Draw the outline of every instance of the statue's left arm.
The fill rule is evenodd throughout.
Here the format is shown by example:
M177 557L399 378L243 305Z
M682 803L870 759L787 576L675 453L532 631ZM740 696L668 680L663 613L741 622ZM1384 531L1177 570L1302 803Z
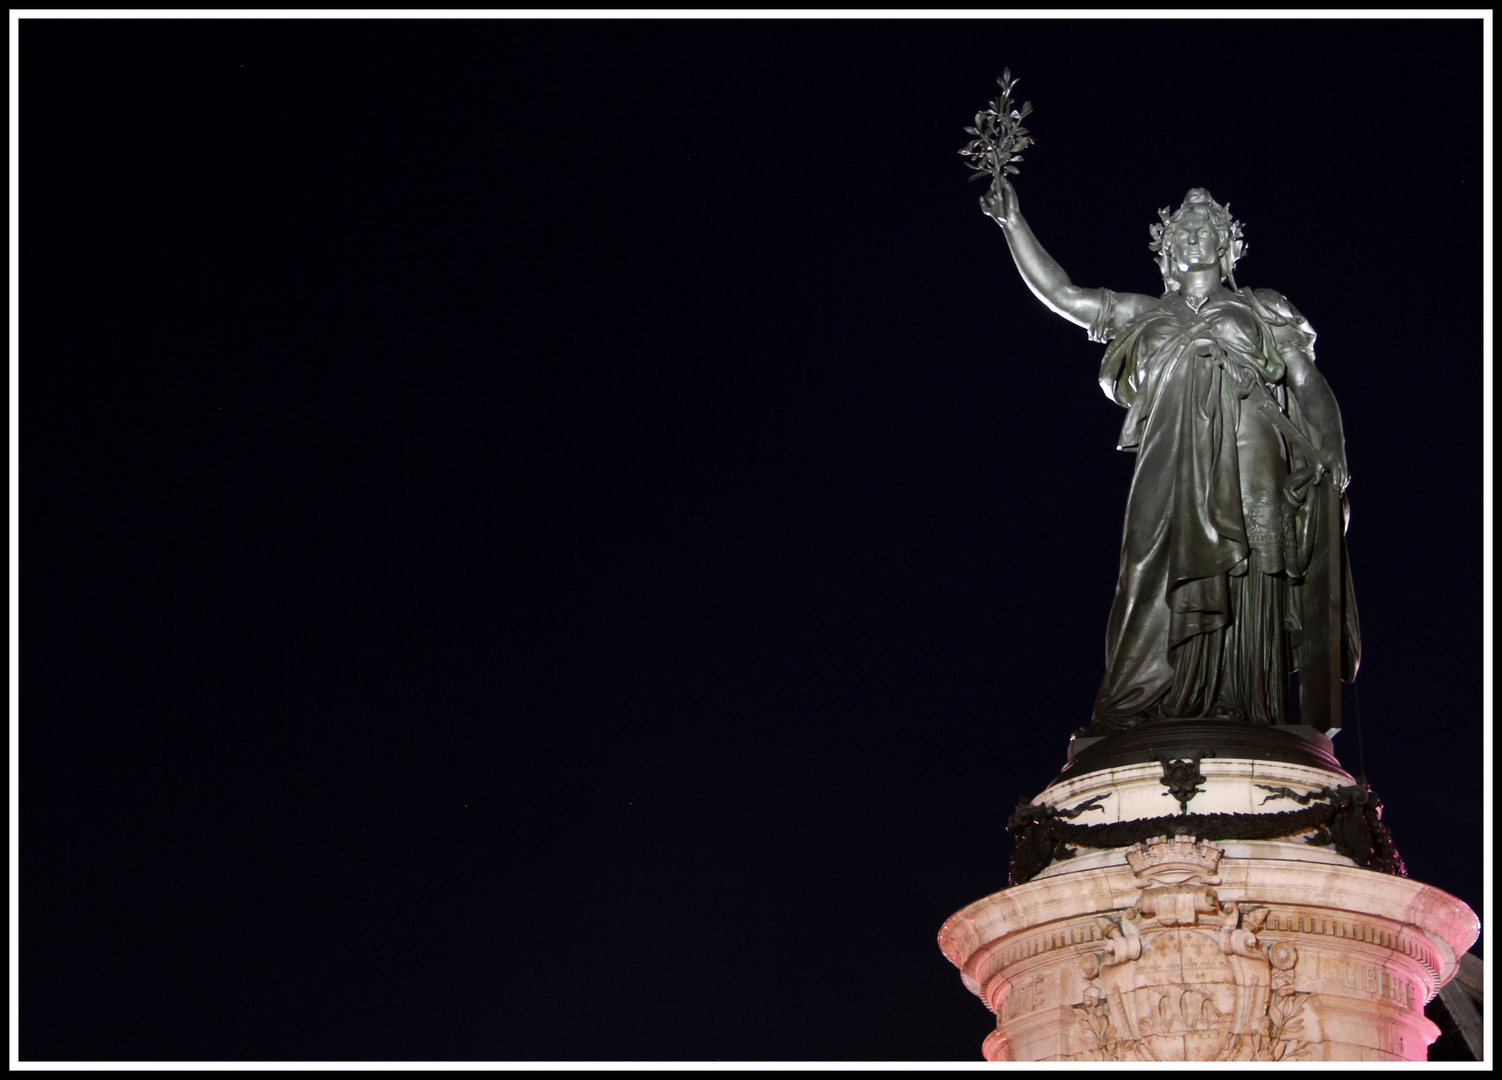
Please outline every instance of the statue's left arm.
M1306 434L1316 445L1320 464L1333 476L1338 490L1344 490L1349 480L1341 415L1333 394L1323 376L1316 367L1314 352L1315 333L1306 320L1285 297L1271 290L1258 289L1255 297L1274 318L1268 320L1278 354L1286 365L1284 381L1289 393L1296 399L1305 424Z

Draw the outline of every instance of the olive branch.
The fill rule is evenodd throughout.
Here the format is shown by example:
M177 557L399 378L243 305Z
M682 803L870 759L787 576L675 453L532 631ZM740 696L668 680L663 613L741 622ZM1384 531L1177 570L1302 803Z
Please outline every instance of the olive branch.
M1031 102L1024 102L1019 109L1012 107L1011 92L1017 81L1011 77L1009 68L1005 68L1002 76L997 80L1002 92L987 108L975 115L975 126L963 129L976 137L959 151L968 166L977 171L970 179L991 178L994 184L1008 174L1016 175L1020 170L1012 163L1022 161L1020 152L1035 142L1020 122L1032 112Z

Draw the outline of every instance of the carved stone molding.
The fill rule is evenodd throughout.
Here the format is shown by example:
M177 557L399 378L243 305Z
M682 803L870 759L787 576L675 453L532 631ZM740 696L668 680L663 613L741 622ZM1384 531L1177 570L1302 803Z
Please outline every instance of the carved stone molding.
M1297 949L1285 942L1263 944L1257 934L1269 915L1264 907L1244 912L1235 904L1225 904L1218 913L1218 929L1192 930L1177 924L1135 931L1135 919L1122 922L1134 926L1133 953L1113 961L1098 953L1082 957L1081 972L1089 980L1073 1010L1075 1017L1069 1035L1070 1051L1059 1058L1080 1061L1274 1061L1306 1059L1310 1054L1310 1034L1318 1029L1317 1020L1309 1014L1311 993L1295 989L1292 970L1298 961Z
M947 922L940 943L967 983L996 1014L998 1027L983 1049L988 1061L1192 1060L1237 1062L1422 1060L1437 1030L1423 1015L1423 1007L1475 939L1475 916L1451 897L1418 883L1351 867L1226 857L1214 845L1166 835L1143 843L1114 866L1056 875L1005 890L972 905Z
M1127 849L1125 857L1141 887L1135 907L1138 912L1155 919L1163 926L1196 925L1199 914L1214 914L1220 911L1220 901L1213 886L1222 882L1215 872L1224 851L1216 845L1187 836L1165 837L1152 838Z
M1150 838L1127 849L1125 858L1140 882L1160 885L1197 884L1219 884L1221 879L1215 874L1225 849L1189 835L1165 836Z
M1164 816L1165 770L1146 761L1062 778L1012 815L1018 842L1014 884L952 915L940 933L940 946L998 1022L983 1051L995 1061L1423 1061L1438 1030L1422 1013L1479 935L1477 916L1455 897L1406 878L1380 820L1380 801L1348 775L1302 763L1205 756L1197 764L1202 783L1183 791L1195 812Z

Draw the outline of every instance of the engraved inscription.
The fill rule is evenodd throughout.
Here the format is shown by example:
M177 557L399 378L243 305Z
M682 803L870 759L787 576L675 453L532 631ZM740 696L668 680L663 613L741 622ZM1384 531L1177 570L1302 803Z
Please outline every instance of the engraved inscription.
M1007 1020L1028 1014L1043 1006L1045 999L1045 979L1040 975L1034 975L1022 979L1012 985L1002 1002L1000 1019Z
M1415 1000L1412 984L1381 967L1358 960L1347 959L1343 962L1341 974L1345 988L1362 991L1374 997L1379 996L1390 1000L1404 1008L1413 1009Z

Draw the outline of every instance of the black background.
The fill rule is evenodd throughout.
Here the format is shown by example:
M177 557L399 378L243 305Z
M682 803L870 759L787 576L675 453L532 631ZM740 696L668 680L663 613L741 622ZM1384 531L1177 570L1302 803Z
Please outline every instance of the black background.
M1132 457L1113 449L1123 415L1095 386L1100 350L1027 293L955 150L1007 64L1036 108L1017 190L1036 233L1078 284L1157 293L1147 226L1200 184L1247 224L1239 284L1282 290L1319 330L1319 361L1343 408L1353 483L1349 543L1364 634L1363 671L1336 749L1387 801L1386 819L1414 877L1482 907L1482 23L1478 21L669 21L37 21L21 25L22 446L21 1053L24 1059L975 1060L992 1020L934 945L945 917L1006 883L1006 813L1053 778L1096 692Z

